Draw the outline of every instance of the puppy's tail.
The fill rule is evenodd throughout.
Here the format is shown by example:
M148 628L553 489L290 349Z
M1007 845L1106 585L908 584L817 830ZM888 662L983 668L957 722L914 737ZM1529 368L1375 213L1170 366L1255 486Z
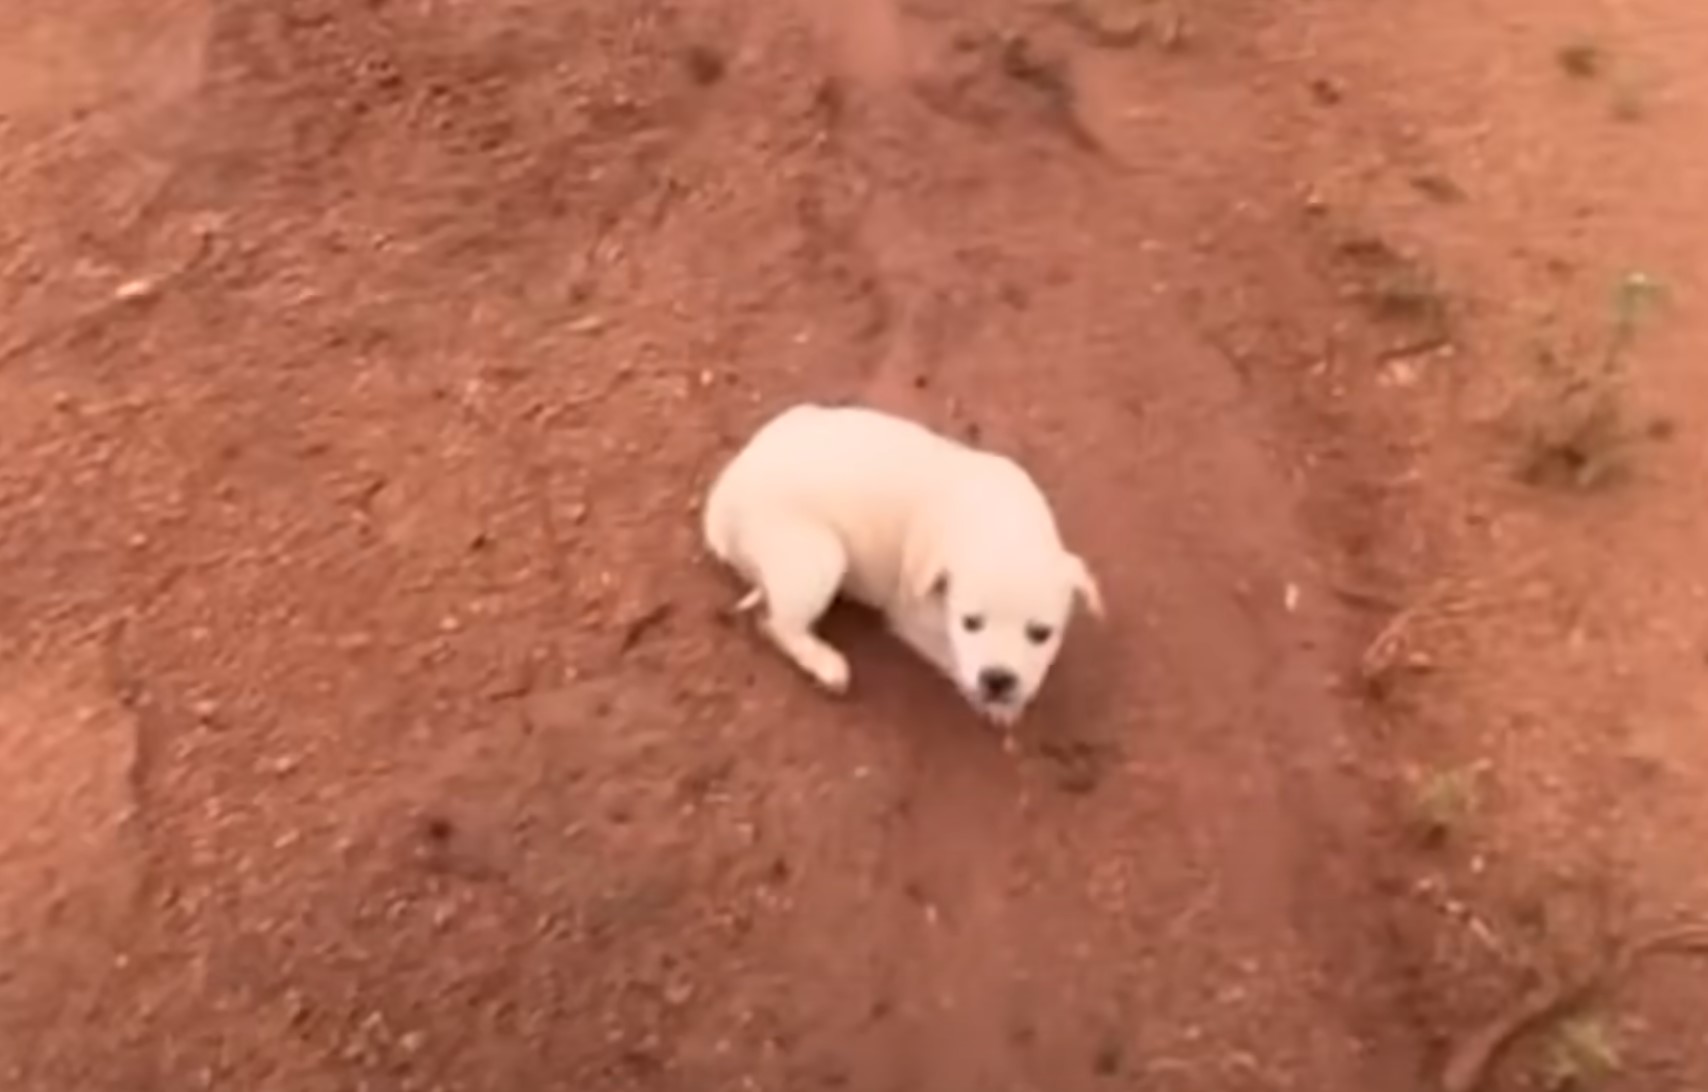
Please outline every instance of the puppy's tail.
M759 607L764 599L763 588L755 587L739 600L732 609L732 613L738 615L748 613Z

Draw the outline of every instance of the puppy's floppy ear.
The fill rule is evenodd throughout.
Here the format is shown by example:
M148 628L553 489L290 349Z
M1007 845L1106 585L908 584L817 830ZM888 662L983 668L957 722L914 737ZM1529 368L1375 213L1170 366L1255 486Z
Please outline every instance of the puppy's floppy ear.
M938 570L926 586L922 594L926 597L935 598L941 598L946 595L949 577L947 570Z
M903 574L906 589L909 595L917 600L943 596L947 589L948 577L947 569L940 565L931 563L935 560L922 558L916 563L912 563L911 558Z
M933 544L929 536L914 536L904 549L902 579L904 588L908 595L916 599L924 599L941 595L947 590L948 572L941 553Z
M1064 552L1064 563L1067 570L1069 582L1091 614L1100 619L1105 617L1105 609L1099 586L1086 563L1076 553Z

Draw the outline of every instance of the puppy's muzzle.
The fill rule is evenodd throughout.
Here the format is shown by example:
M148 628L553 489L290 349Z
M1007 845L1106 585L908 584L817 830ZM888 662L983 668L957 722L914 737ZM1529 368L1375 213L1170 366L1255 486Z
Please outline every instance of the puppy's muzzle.
M1003 705L1012 702L1017 695L1019 680L1015 673L1003 667L987 667L980 670L977 677L978 694L981 700L992 705Z

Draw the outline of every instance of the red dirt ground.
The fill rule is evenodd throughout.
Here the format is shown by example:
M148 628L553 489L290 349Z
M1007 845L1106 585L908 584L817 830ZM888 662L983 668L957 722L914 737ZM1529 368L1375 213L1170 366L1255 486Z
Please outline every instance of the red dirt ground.
M0 1074L17 1090L805 1090L992 1092L1120 1088L1339 1092L1483 1086L1683 1089L1708 1079L1700 966L1645 957L1522 1027L1485 1072L1472 1052L1528 992L1589 973L1630 938L1708 912L1703 554L1701 401L1708 158L1692 140L1708 107L1708 21L1683 0L1561 4L1534 18L1464 0L1371 13L1351 0L1170 6L1138 0L626 3L290 0L83 1L0 13L0 755ZM736 590L700 553L693 510L710 474L763 416L795 398L868 398L1022 456L1046 484L1112 605L1107 625L1079 625L1013 760L937 681L857 617L837 620L855 663L855 694L829 702L721 614ZM1615 354L1613 289L1639 271L1662 289Z

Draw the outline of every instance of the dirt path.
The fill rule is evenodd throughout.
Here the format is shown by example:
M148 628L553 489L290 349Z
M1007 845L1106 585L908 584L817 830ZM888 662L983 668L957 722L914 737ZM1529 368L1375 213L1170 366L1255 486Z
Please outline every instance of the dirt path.
M1395 1090L1428 1087L1448 1036L1480 1018L1451 1008L1403 889L1415 876L1394 831L1392 738L1375 734L1355 678L1403 527L1437 516L1387 488L1417 461L1384 434L1379 378L1440 346L1431 307L1389 308L1405 260L1341 211L1322 168L1384 117L1380 102L1346 102L1349 69L1388 33L1335 10L1283 24L1240 0L1179 13L1162 5L870 2L834 10L780 0L695 5L220 0L129 17L109 0L3 18L0 121L0 746L13 773L0 797L0 935L23 958L0 972L0 1068L14 1089L848 1089L898 1092L1097 1088ZM937 681L854 617L836 623L853 651L856 695L831 704L719 615L733 589L699 553L692 510L710 472L760 418L791 398L868 398L1018 454L1037 469L1113 605L1110 623L1077 627L1018 762L1005 757Z

